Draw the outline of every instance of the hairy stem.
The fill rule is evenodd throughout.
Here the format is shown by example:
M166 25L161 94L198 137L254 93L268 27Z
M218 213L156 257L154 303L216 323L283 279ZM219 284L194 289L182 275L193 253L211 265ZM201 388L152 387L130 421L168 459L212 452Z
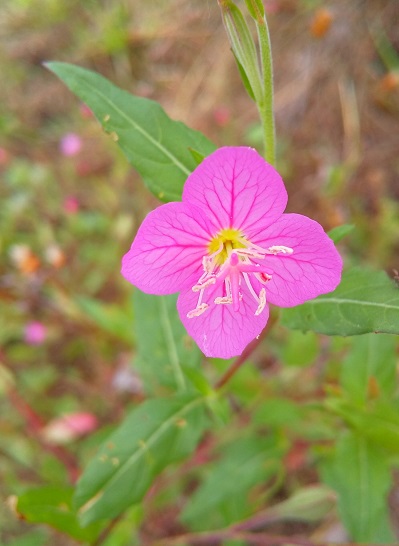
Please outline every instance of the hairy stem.
M270 37L266 17L262 17L257 20L257 25L260 49L263 80L263 100L257 104L262 124L265 152L265 158L271 165L275 166L276 161L275 138L275 126L273 100L273 74L272 59Z

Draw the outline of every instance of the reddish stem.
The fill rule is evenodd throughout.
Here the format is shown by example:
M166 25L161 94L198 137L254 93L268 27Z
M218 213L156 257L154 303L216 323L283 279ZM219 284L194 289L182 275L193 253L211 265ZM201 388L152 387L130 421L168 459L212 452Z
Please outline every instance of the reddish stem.
M93 546L100 546L109 536L115 527L123 517L124 513L123 513L118 516L114 518L100 534L92 545Z

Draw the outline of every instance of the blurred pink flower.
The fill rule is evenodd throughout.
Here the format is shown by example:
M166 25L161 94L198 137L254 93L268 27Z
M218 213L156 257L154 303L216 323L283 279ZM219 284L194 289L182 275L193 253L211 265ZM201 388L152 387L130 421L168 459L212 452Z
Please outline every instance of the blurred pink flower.
M79 202L77 198L73 196L69 196L67 197L66 197L63 203L63 208L66 213L72 215L77 213L79 209Z
M68 157L77 155L81 149L82 145L82 141L79 135L72 133L68 133L61 139L60 144L60 151L63 155Z
M40 322L36 321L33 321L26 324L24 332L24 338L25 342L31 345L39 345L43 343L45 339L47 334L47 330L45 326Z
M216 124L220 127L225 127L230 122L231 118L231 114L229 108L225 106L221 106L213 111L213 116Z
M47 424L42 431L42 435L47 442L54 444L62 444L67 443L91 432L97 428L98 424L97 419L93 414L83 412L81 413L75 413L67 414L61 417L54 419Z
M332 241L317 222L298 214L282 214L287 204L287 194L280 174L253 149L241 147L225 147L217 150L205 159L189 176L184 187L182 201L165 204L150 212L140 227L130 250L122 259L122 273L125 278L144 292L160 295L180 292L177 304L179 315L187 331L195 340L206 356L228 358L241 354L248 343L261 333L268 320L268 302L283 307L292 307L335 289L341 279L342 261Z

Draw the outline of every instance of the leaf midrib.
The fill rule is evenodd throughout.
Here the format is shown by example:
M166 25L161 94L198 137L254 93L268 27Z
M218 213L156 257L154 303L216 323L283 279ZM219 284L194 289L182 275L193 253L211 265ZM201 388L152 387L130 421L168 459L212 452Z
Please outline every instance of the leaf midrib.
M361 300L351 299L337 298L318 298L309 303L313 305L321 303L326 303L349 304L355 304L361 306L366 306L379 307L387 309L399 310L399 305L390 305L385 303L373 302L366 302Z
M110 478L105 480L100 488L86 500L79 510L80 515L91 511L94 506L100 501L103 495L99 496L98 501L92 502L95 497L99 495L99 493L111 487L113 483L119 479L120 475L124 474L129 468L135 464L137 460L147 452L169 426L173 424L177 418L183 415L198 404L203 402L204 398L200 397L193 400L173 414L156 429L147 439L142 441L146 444L144 446L140 444L138 450L133 453L119 468ZM85 510L84 508L90 503L89 507Z
M192 172L188 169L172 154L139 125L134 120L128 116L113 102L105 95L90 83L83 79L78 82L82 87L85 86L88 91L102 100L115 110L123 118L131 125L131 127L143 135L151 144L157 148L167 157L187 176ZM83 69L84 73L84 77L87 77L87 72ZM119 91L126 92L114 86ZM106 82L110 85L114 87L110 82ZM52 62L49 66L53 66ZM55 62L55 66L59 65ZM134 98L132 94L130 98Z

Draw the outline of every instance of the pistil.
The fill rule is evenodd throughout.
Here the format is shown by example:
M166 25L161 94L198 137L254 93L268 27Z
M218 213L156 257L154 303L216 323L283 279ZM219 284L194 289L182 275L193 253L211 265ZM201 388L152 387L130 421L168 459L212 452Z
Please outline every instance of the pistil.
M241 289L242 278L257 305L256 316L261 314L266 306L266 289L262 287L258 295L251 282L250 276L252 273L257 281L265 286L272 278L272 274L265 270L264 266L251 260L262 260L269 255L289 255L293 254L293 249L282 245L275 245L265 249L253 244L234 229L228 233L238 234L231 241L224 236L229 230L223 230L220 235L213 240L209 247L213 252L203 257L202 262L204 272L192 288L193 292L200 292L196 307L186 315L189 319L199 316L209 308L209 304L201 302L207 288L213 287L213 291L223 282L225 295L219 296L214 299L213 303L217 305L233 305L233 311L238 312L243 296ZM226 257L221 264L221 256ZM214 250L218 242L218 248Z

